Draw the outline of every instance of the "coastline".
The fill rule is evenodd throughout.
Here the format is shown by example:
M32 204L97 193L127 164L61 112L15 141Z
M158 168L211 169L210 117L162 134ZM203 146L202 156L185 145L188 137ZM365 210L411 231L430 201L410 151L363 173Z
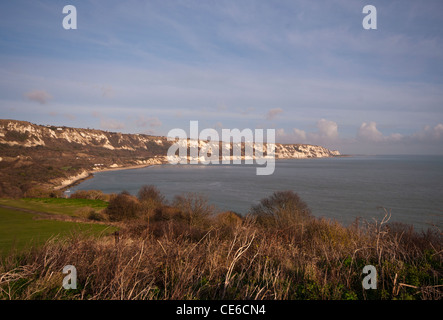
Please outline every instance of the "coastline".
M156 165L163 165L164 163L159 164L148 164L134 165L118 167L109 167L101 169L86 171L87 175L82 174L69 178L64 179L58 185L53 188L56 190L65 191L72 187L77 185L85 181L94 177L94 173L101 172L122 170L137 169L148 167Z
M94 177L94 173L101 172L113 171L124 170L137 169L144 168L157 165L163 165L169 162L164 162L160 163L156 163L133 165L117 167L109 167L86 171L88 170L84 170L88 175L82 174L62 180L59 184L53 188L56 190L65 191L72 187L77 185L85 181ZM352 155L333 155L335 156L324 157L320 157L292 158L275 158L276 161L281 160L286 160L295 159L293 160L302 159L310 159L329 158L352 157Z

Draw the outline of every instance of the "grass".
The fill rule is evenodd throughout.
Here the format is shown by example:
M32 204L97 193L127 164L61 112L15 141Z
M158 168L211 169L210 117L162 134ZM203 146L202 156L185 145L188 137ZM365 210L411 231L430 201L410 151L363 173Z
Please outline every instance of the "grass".
M55 236L69 236L76 233L82 233L92 235L97 235L109 233L117 230L115 228L100 224L94 224L73 222L52 220L35 219L37 216L31 213L17 211L10 209L0 208L0 255L7 255L11 250L22 251L31 247L41 246L49 239Z
M100 210L106 208L108 204L107 202L100 200L61 198L29 198L13 199L5 198L0 200L0 205L5 205L25 209L49 213L54 214L74 216L78 216L82 208L88 207L96 210Z

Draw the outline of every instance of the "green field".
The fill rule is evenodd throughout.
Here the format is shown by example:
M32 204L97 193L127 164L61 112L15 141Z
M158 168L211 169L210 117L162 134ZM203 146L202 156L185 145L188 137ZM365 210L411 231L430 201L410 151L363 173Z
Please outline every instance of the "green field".
M8 253L11 249L22 250L31 246L40 245L52 237L59 236L63 237L78 233L98 236L114 232L116 228L104 224L75 222L54 220L45 218L33 213L22 211L19 208L24 209L48 213L55 215L67 215L76 216L80 209L87 207L97 210L105 208L108 203L98 200L72 199L0 199L0 204L18 208L18 209L0 208L0 256Z
M57 198L23 198L21 199L0 199L0 205L5 205L25 209L61 215L78 216L82 208L88 207L98 211L107 207L108 203L101 200Z

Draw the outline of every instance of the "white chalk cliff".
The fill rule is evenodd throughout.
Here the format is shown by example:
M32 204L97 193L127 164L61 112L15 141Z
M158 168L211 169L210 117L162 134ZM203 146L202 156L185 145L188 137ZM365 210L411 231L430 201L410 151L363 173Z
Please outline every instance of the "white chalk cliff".
M153 150L156 155L156 160L154 161L152 156L141 159L137 157L133 164L153 164L167 161L166 150L172 143L165 137L152 136L141 134L127 134L90 129L37 125L25 121L7 120L0 120L0 144L5 144L11 146L34 147L57 146L61 145L65 146L73 144L95 148L104 148L108 150L121 150L130 151ZM339 156L340 152L336 150L330 150L321 146L302 144L283 144L275 143L275 159L314 158L330 157ZM206 141L199 141L199 148L205 148L210 149ZM223 148L233 148L233 145L224 143ZM109 165L108 167L115 167L118 165ZM242 160L249 159L242 156ZM266 143L264 147L266 152ZM99 164L96 168L100 168Z

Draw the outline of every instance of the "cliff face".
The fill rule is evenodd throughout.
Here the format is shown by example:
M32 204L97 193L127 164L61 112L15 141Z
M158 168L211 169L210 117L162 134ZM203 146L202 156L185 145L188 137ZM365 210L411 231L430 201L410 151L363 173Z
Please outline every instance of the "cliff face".
M324 147L320 146L301 144L286 144L284 145L280 144L276 144L276 157L282 159L305 158L316 158L329 157L340 156L340 152L337 150L330 150Z
M0 144L5 144L11 146L34 147L56 147L73 145L96 148L102 148L110 150L143 151L152 151L151 156L156 156L165 160L166 153L161 153L172 144L164 137L151 136L140 134L124 134L99 130L49 126L36 125L25 121L5 120L0 120ZM278 144L277 142L275 152L276 158L281 159L304 158L313 158L339 156L339 151L329 149L319 146L300 144ZM206 147L206 142L200 140L199 148Z
M48 146L53 146L71 144L76 144L86 146L99 147L111 150L126 150L135 151L138 149L142 149L146 150L154 144L161 146L166 141L166 137L159 137L137 134L126 134L90 129L85 129L64 127L46 126L36 125L25 121L5 120L0 120L0 144L6 144L10 146L16 145L25 147Z
M7 120L0 120L0 196L12 190L14 194L22 193L32 185L59 186L78 177L83 177L88 172L105 169L125 167L137 165L159 164L168 162L167 154L169 147L173 144L164 137L152 136L141 134L125 134L100 130L37 125L25 121ZM275 159L308 158L329 157L341 155L338 151L332 151L323 147L303 144L275 144ZM199 148L207 148L207 142L199 141ZM233 150L233 145L228 143L227 147ZM247 159L243 155L240 159Z

